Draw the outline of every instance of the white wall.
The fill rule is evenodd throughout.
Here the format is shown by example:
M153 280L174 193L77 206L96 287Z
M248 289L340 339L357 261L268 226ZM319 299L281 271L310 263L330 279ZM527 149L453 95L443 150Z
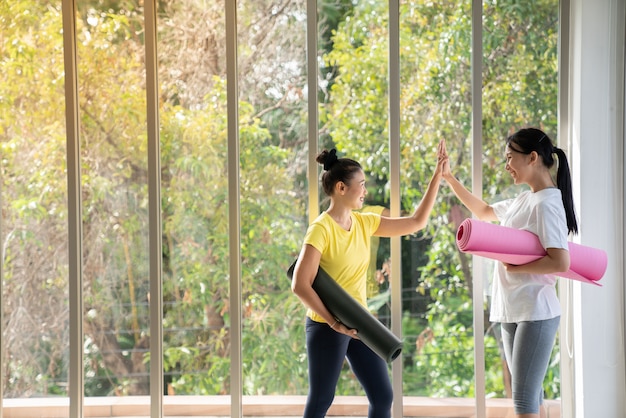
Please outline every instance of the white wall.
M569 147L580 233L574 240L581 243L606 250L609 258L609 266L600 288L580 283L572 284L570 296L562 295L562 299L572 303L571 319L574 346L562 349L570 349L573 356L574 394L569 394L574 410L571 418L626 418L626 372L624 346L624 217L624 90L625 0L571 0L570 78L570 110ZM562 394L565 402L568 395Z

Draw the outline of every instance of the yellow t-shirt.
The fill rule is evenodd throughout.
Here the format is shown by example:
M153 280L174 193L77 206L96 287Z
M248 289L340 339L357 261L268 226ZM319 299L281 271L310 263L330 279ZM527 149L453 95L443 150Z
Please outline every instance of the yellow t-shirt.
M309 227L303 242L312 246L321 252L320 267L326 271L335 281L362 305L366 307L366 280L370 256L370 238L377 229L380 223L380 214L352 212L352 225L349 232L342 228L324 211ZM327 322L309 308L307 315L316 322Z

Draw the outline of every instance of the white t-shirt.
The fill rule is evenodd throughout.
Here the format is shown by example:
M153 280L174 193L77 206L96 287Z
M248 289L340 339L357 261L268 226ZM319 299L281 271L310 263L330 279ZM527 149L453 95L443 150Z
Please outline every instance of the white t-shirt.
M557 279L553 274L508 273L502 263L496 263L492 293L490 320L494 322L502 322L509 323L526 321L553 319L562 313L555 286ZM560 190L556 188L548 188L537 192L525 191L514 199L502 201L492 205L495 213L502 225L531 232L538 236L543 248L555 248L568 249L568 233L566 217Z

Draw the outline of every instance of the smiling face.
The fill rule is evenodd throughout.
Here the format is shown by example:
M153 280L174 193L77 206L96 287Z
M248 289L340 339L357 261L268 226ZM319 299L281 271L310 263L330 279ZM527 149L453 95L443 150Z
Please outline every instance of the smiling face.
M508 144L505 150L505 156L506 160L505 164L505 168L513 178L515 184L523 184L528 182L528 178L531 168L530 162L532 158L532 154L526 154L515 148L515 144Z
M351 207L353 209L358 209L362 208L367 191L366 188L365 176L362 170L356 170L352 178L349 182L349 184L342 183L344 188L341 192L347 206Z

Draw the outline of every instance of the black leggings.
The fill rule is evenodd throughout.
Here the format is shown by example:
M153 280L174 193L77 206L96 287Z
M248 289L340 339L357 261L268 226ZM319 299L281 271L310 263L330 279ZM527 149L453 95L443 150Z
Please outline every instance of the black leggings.
M389 418L391 414L391 407L393 399L392 389L386 362L369 348L361 341L335 331L326 323L320 323L307 318L306 323L306 335L309 375L309 392L304 413L304 418L319 418L324 417L334 398L336 387L345 357L347 359L352 370L362 386L369 401L368 418Z

